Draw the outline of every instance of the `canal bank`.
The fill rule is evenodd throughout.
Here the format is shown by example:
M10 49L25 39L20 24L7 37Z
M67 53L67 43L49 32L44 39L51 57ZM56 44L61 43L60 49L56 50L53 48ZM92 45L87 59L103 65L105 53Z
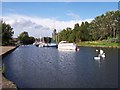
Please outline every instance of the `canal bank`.
M108 48L120 48L120 43L114 43L103 41L82 41L84 42L80 42L76 43L78 47L79 46L91 47L95 47Z
M1 77L0 77L1 83L0 83L0 88L16 88L17 89L17 86L12 81L10 81L5 77L3 69L2 69L2 65L1 65L1 67L0 67ZM16 47L15 46L0 46L0 49L1 51L0 51L0 58L1 58L1 60L7 55L16 49L18 46ZM2 61L1 61L2 62ZM2 63L1 63L2 64ZM3 68L4 68L4 67Z

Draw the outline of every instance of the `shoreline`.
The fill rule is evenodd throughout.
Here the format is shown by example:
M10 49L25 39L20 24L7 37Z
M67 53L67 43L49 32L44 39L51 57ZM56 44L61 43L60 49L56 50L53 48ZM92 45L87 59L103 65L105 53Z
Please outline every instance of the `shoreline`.
M1 75L2 85L1 85L1 88L15 88L15 89L18 89L17 86L15 85L15 83L10 80L7 79L6 76L4 75L4 72L3 69L4 68L3 65L1 65L2 67L0 67L1 68L1 73L2 75ZM8 54L15 50L18 46L0 46L1 51L0 52L1 61L4 57L7 56ZM2 64L2 63L1 63ZM2 68L3 67L3 68Z
M92 45L76 45L79 47L95 47L108 48L120 48L120 46L104 46L100 45L102 46Z
M120 48L120 43L115 43L103 41L82 41L84 42L80 42L76 43L78 47L82 46L91 47L96 47L109 48Z

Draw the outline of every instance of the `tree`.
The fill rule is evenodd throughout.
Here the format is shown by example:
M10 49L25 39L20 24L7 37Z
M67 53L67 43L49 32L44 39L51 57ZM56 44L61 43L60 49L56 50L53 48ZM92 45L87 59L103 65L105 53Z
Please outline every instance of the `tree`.
M35 42L35 38L31 36L30 36L28 40L28 44L33 44Z
M35 42L35 38L33 37L29 37L28 32L24 32L26 31L22 32L18 37L18 40L22 43L20 44L28 45L26 44L31 44Z
M120 11L118 9L117 11L113 11L105 12L107 13L100 15L102 16L97 16L90 24L90 28L91 34L93 38L93 40L101 40L111 38L115 38L119 37L120 27L120 20L119 19L120 15Z
M0 27L2 27L2 29L0 29L1 30L0 33L0 37L2 37L2 45L10 45L10 40L12 40L12 37L14 33L13 29L10 25L5 23L6 22L1 21Z
M104 14L101 15L96 17L91 23L89 23L86 21L87 22L82 22L82 24L80 25L77 23L75 24L73 29L69 29L69 28L64 29L60 32L59 33L59 37L60 41L63 40L65 40L71 42L87 41L95 40L93 41L100 40L107 40L108 38L112 38L112 39L116 38L120 38L120 11L118 10L116 11L109 11Z
M46 43L50 43L52 38L48 37L44 37L44 42Z

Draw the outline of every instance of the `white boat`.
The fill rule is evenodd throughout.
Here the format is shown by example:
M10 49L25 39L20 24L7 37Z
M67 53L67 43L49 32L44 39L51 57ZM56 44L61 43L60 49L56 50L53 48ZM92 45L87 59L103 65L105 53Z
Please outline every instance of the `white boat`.
M33 45L38 45L39 43L38 42L34 42Z
M41 42L39 42L39 47L44 47L45 43Z
M45 42L44 47L48 47L48 44L46 43Z
M57 47L57 44L55 43L50 43L49 42L48 47Z
M39 42L34 42L33 45L38 46L39 46Z
M76 44L72 43L68 43L67 41L61 41L58 45L58 50L77 50L77 48Z

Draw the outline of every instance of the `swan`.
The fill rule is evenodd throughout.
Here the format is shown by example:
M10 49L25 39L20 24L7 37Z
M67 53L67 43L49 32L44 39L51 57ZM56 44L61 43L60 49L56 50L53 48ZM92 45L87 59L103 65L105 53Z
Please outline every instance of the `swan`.
M77 52L78 51L81 49L77 48Z
M100 50L100 55L102 55L103 54L103 50L101 48Z
M100 51L97 57L94 57L95 60L100 60L101 56L103 58L105 58L105 54L101 48ZM96 51L98 51L97 48Z
M100 60L100 59L99 55L98 57L94 57L95 60Z
M103 58L105 58L105 53L104 53L100 56Z
M96 57L93 58L96 60L100 60L100 54Z
M98 49L96 49L96 52L98 52Z

